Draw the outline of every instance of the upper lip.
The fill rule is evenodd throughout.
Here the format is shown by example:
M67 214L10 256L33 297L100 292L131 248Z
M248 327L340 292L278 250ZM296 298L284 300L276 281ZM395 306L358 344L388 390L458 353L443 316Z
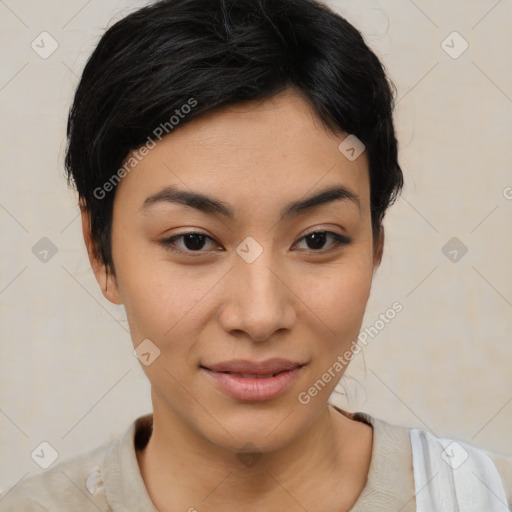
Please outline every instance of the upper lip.
M303 366L302 363L280 358L273 358L258 362L246 360L233 360L219 363L207 366L203 365L204 368L217 372L226 372L244 374L251 374L260 375L275 374L283 371L290 370Z

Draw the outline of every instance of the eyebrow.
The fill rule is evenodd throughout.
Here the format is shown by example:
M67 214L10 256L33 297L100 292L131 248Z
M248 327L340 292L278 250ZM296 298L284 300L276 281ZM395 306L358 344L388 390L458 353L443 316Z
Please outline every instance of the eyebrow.
M152 206L159 203L176 203L185 205L191 207L208 214L220 215L231 219L235 219L235 212L229 205L218 199L196 192L181 190L174 186L169 186L146 198L140 210L147 210ZM283 208L280 217L281 222L313 208L321 205L340 200L347 200L353 203L361 210L360 200L358 195L343 185L338 185L324 189L319 192L302 199L292 202Z

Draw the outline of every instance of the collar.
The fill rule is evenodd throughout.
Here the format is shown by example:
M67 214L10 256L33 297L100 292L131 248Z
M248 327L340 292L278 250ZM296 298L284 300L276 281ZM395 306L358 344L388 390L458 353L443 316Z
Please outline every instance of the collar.
M360 495L351 510L355 512L362 510L372 510L372 512L388 512L388 505L399 503L403 504L403 512L415 509L413 476L411 467L412 459L408 428L391 424L363 412L349 412L333 405L334 409L352 420L364 422L373 427L373 442L371 462L366 483ZM140 471L135 448L145 446L151 434L154 415L150 413L135 420L120 438L110 445L104 458L102 474L108 502L115 512L158 512L150 498Z

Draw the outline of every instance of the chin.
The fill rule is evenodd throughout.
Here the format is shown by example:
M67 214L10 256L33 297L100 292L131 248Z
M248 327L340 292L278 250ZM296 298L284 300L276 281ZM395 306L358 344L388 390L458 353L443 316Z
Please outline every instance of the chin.
M281 401L273 407L269 407L268 403L251 404L243 403L234 404L229 407L216 407L215 421L208 420L209 430L203 432L203 436L214 444L227 450L236 453L243 451L243 447L249 443L255 446L262 453L275 451L283 448L299 436L312 422L314 418L305 417L304 413L307 409L291 401Z

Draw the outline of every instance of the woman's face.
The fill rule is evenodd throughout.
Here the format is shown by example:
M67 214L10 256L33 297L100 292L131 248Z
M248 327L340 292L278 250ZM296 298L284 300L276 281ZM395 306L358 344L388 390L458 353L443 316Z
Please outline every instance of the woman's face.
M358 337L374 273L380 260L382 238L373 245L370 212L368 163L365 152L354 161L337 147L347 136L330 134L301 97L290 90L271 99L224 109L186 124L161 140L119 184L115 196L112 230L112 251L116 277L107 277L98 261L92 266L101 285L107 281L106 298L125 306L134 347L144 342L143 368L151 383L155 418L235 452L249 440L262 452L284 446L304 432L325 409L326 402L344 370L338 369L329 381L324 376ZM294 368L273 377L261 377L286 369L282 364L268 367L256 365L273 358L286 359ZM173 200L173 190L210 198L188 204ZM324 195L325 201L306 201L329 188L346 189L347 193ZM307 392L320 379L322 383L316 395ZM231 364L235 360L246 361L250 366Z

